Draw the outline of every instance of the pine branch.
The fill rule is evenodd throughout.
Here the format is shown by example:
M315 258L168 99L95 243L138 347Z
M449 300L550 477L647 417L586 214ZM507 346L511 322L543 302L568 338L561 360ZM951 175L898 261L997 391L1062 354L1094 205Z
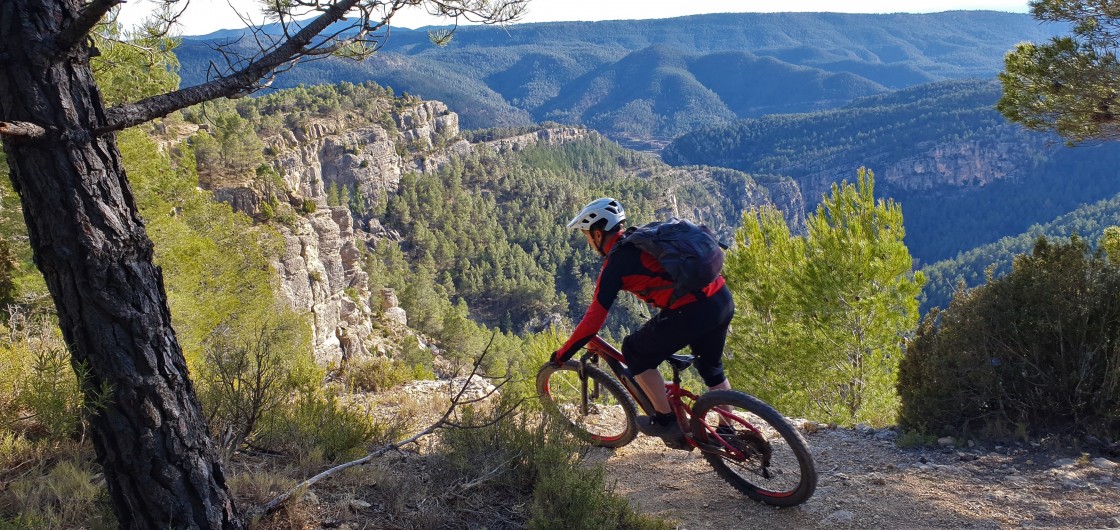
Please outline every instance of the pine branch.
M260 80L276 69L305 55L312 46L313 40L331 24L343 18L361 0L337 0L325 12L268 54L249 64L239 71L203 84L148 98L138 102L120 105L106 110L106 124L96 130L96 134L105 134L143 123L193 105L222 97L233 96L253 89Z

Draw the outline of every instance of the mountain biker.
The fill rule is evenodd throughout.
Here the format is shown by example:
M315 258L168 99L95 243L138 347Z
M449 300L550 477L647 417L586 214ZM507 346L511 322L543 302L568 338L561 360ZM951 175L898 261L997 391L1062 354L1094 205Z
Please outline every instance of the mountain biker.
M654 256L631 245L615 246L623 235L626 216L622 204L611 198L600 198L589 203L566 225L569 230L581 230L591 248L605 258L597 282L592 302L567 342L553 354L552 362L563 363L586 345L601 329L611 306L621 290L633 293L640 299L660 309L658 313L622 341L622 353L636 381L651 401L657 414L638 417L638 428L643 434L660 437L670 446L678 445L684 436L666 396L664 379L656 367L673 354L689 345L695 358L694 365L709 390L731 389L722 367L722 354L734 309L732 297L721 275L699 292L691 293L672 301L672 281Z

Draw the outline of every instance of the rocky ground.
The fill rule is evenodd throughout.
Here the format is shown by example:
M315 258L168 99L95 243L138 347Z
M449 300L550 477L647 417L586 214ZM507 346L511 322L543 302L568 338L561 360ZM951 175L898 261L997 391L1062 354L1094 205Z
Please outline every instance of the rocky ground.
M1035 528L1060 529L1120 528L1120 459L1087 454L1057 443L1016 443L986 447L943 438L935 447L898 448L895 431L866 429L821 429L805 435L815 457L820 479L815 495L806 504L793 508L774 508L747 499L719 478L700 455L666 448L660 441L642 436L629 446L614 451L596 450L593 457L602 460L618 488L641 510L678 522L681 530L748 528L800 529L805 528L915 529L930 528Z
M980 444L945 438L929 446L900 447L894 429L829 428L796 419L815 457L819 478L818 488L808 503L792 508L775 508L751 500L720 479L699 453L669 449L658 439L641 436L622 449L590 449L589 460L603 464L616 491L626 496L638 510L675 522L679 530L770 528L779 530L824 529L1010 529L1027 528L1070 529L1120 528L1120 454L1075 446L1053 440ZM324 499L339 497L311 509L305 528L380 528L392 519L394 502L401 513L423 511L423 491L397 492L398 501L386 501L386 489L393 475L430 473L424 456L432 439L426 438L415 448L421 451L382 459L370 470L358 470L352 478L327 481L316 489ZM430 423L427 417L445 409L443 404L429 402L434 396L448 393L448 382L416 382L401 389L401 394L372 407L384 414L416 416L417 425ZM490 387L477 385L470 397L483 396ZM416 528L415 521L402 527Z

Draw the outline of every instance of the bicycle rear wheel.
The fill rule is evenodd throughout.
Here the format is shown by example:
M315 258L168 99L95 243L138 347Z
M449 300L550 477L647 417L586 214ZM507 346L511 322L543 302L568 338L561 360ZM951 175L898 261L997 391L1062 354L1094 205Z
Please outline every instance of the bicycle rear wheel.
M705 393L695 402L691 423L694 439L701 443L704 456L722 478L750 498L774 506L793 506L807 501L815 490L817 479L815 464L804 439L792 425L772 407L755 397L733 390L718 390ZM735 428L734 436L715 433L721 417Z
M562 366L546 363L538 372L536 383L538 395L547 410L559 416L570 430L593 445L612 448L624 446L632 441L637 434L636 421L636 406L619 381L594 365L584 365L585 381L579 375L580 362L569 361Z

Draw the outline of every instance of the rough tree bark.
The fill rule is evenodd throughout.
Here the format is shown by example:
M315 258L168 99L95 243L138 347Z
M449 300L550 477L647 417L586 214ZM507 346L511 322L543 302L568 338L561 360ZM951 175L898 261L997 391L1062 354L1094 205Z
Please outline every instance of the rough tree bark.
M58 311L59 323L75 364L88 366L87 397L106 384L111 390L106 406L90 417L92 438L122 528L237 528L241 527L172 327L160 270L152 264L152 244L147 236L122 167L114 136L90 133L105 125L105 114L89 65L90 47L82 41L72 49L54 49L55 37L76 20L75 1L4 0L0 5L0 121L26 124L29 133L12 135L13 126L6 128L4 145L11 168L11 181L20 197L37 266L42 271Z

